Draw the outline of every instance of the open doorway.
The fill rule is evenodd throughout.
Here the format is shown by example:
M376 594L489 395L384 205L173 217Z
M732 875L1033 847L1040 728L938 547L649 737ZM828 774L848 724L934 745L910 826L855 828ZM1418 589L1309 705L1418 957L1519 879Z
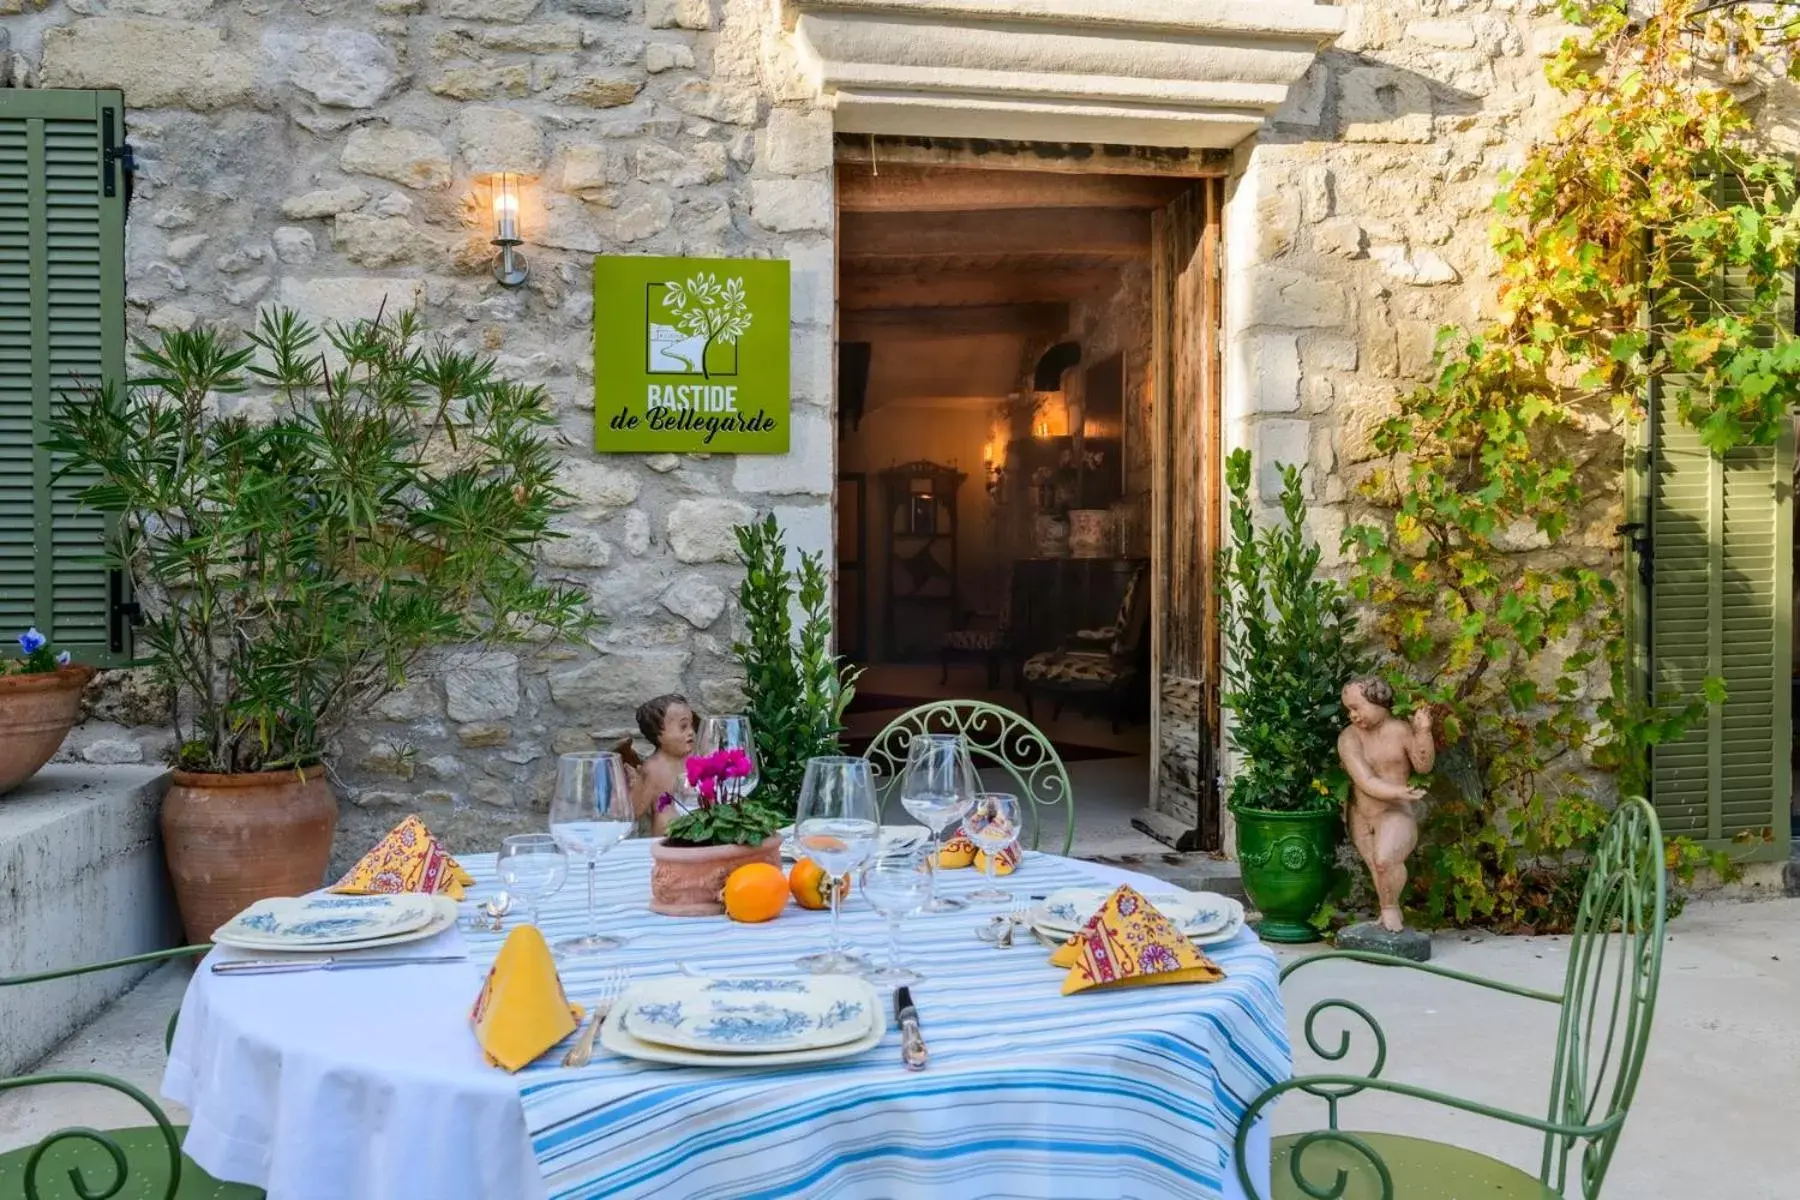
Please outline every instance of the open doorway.
M1199 804L1161 821L1146 819L1171 781L1191 795L1211 774L1205 687L1178 688L1171 714L1156 660L1171 597L1182 605L1197 594L1198 577L1169 586L1168 567L1201 573L1196 527L1207 519L1196 479L1175 487L1172 471L1199 473L1206 453L1193 402L1179 419L1169 396L1195 359L1217 350L1211 339L1175 350L1177 295L1168 266L1170 218L1202 185L1191 179L839 161L838 618L865 672L846 724L855 749L904 710L937 699L980 699L1028 715L1057 745L1075 783L1078 855L1152 854L1198 823ZM1182 611L1184 645L1202 643L1201 612ZM1171 436L1192 442L1171 455Z

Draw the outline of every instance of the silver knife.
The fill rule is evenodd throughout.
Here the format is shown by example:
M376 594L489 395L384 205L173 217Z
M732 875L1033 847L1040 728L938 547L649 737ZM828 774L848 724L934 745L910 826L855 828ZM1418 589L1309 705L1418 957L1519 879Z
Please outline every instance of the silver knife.
M318 970L358 969L418 964L438 964L468 961L464 955L443 955L439 956L408 957L398 956L347 958L324 957L294 960L259 960L253 959L214 963L211 967L212 973L220 975L246 975L294 973Z
M895 991L895 1006L896 1018L902 1033L902 1061L909 1070L923 1070L927 1064L928 1052L921 1030L918 1014L908 987L902 986Z

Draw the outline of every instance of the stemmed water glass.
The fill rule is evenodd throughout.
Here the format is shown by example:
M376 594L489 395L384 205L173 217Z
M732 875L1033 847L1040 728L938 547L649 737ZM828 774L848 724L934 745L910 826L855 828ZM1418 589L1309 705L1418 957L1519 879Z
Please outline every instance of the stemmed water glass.
M964 827L970 837L984 852L986 863L986 886L968 896L971 902L990 903L1009 903L1013 897L1011 893L997 886L997 862L1001 853L1019 838L1021 808L1017 796L1004 793L977 793L964 820Z
M587 934L557 942L553 949L563 956L584 956L624 946L625 938L600 934L595 904L595 877L599 857L633 832L637 824L621 757L614 752L594 751L560 755L555 790L549 808L550 833L571 859L587 865Z
M703 717L696 741L698 755L706 756L725 749L740 749L748 757L751 767L750 774L730 783L731 800L743 799L754 791L759 781L754 735L749 717L739 714L728 714Z
M978 789L978 781L965 745L959 735L920 733L911 738L901 789L901 802L906 811L930 830L933 838L933 870L948 834L967 812ZM923 907L925 912L948 912L964 908L966 900L936 895Z
M528 833L505 837L497 857L497 873L510 895L519 895L528 906L527 924L539 926L539 907L543 897L555 893L565 882L568 864L567 855L551 833Z
M797 854L811 860L835 882L859 868L873 856L879 844L878 807L869 763L860 757L826 756L808 760L796 809ZM839 932L840 886L829 889L832 920L830 950L800 958L796 964L815 973L853 973L868 967L866 959L842 949Z
M865 866L861 878L863 894L874 909L887 920L889 935L887 965L864 972L865 978L876 985L895 987L919 982L923 977L900 962L900 932L902 919L928 908L934 879L930 852L921 847L883 851Z

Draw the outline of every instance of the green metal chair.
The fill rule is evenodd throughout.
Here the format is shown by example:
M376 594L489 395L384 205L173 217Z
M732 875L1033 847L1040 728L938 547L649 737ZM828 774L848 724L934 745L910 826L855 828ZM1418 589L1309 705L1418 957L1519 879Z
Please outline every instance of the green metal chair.
M1386 1035L1370 1012L1348 999L1322 999L1309 1009L1303 1025L1306 1044L1324 1061L1341 1062L1350 1051L1351 1031L1340 1030L1335 1047L1323 1044L1315 1028L1322 1014L1334 1013L1363 1022L1372 1037L1373 1062L1366 1073L1298 1076L1265 1090L1246 1108L1236 1141L1240 1181L1251 1200L1264 1200L1251 1183L1245 1160L1247 1134L1260 1115L1281 1095L1298 1090L1326 1101L1329 1128L1274 1139L1271 1183L1273 1200L1434 1200L1439 1197L1480 1197L1484 1200L1597 1200L1633 1097L1647 1048L1660 973L1666 904L1662 840L1656 816L1645 800L1623 800L1602 836L1581 898L1564 985L1559 995L1380 954L1348 951L1311 955L1284 968L1282 979L1315 962L1345 960L1410 969L1561 1007L1547 1116L1538 1118L1380 1078L1386 1057ZM1408 1097L1538 1131L1545 1137L1537 1175L1466 1149L1401 1135L1342 1130L1339 1103L1364 1091Z
M79 1125L55 1131L33 1145L0 1154L0 1197L43 1200L264 1200L261 1189L215 1180L185 1156L181 1147L186 1128L173 1126L160 1106L140 1088L109 1076L85 1072L59 1072L0 1079L0 1092L47 1084L76 1084L108 1088L132 1098L153 1119L152 1125L104 1131ZM40 974L0 978L0 988L20 986L132 965L202 955L211 947L200 945L158 951L107 962ZM165 1033L165 1053L172 1041L179 1012L172 1015Z
M961 735L977 770L997 766L1009 776L1013 791L1028 808L1027 833L1020 844L1039 850L1045 827L1062 830L1061 854L1068 855L1074 836L1073 794L1066 769L1050 740L1029 721L1008 709L982 702L957 700L935 702L913 708L891 721L872 741L862 756L870 762L883 812L897 796L912 736L922 733L947 733Z

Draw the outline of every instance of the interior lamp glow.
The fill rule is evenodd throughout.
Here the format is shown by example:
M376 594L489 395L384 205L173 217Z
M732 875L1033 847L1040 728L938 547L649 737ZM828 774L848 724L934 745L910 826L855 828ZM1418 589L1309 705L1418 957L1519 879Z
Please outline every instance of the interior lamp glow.
M492 179L492 204L495 227L495 235L491 242L501 249L494 259L493 274L504 287L519 287L528 278L528 266L523 256L515 250L523 242L519 235L519 177L511 173L498 173Z

